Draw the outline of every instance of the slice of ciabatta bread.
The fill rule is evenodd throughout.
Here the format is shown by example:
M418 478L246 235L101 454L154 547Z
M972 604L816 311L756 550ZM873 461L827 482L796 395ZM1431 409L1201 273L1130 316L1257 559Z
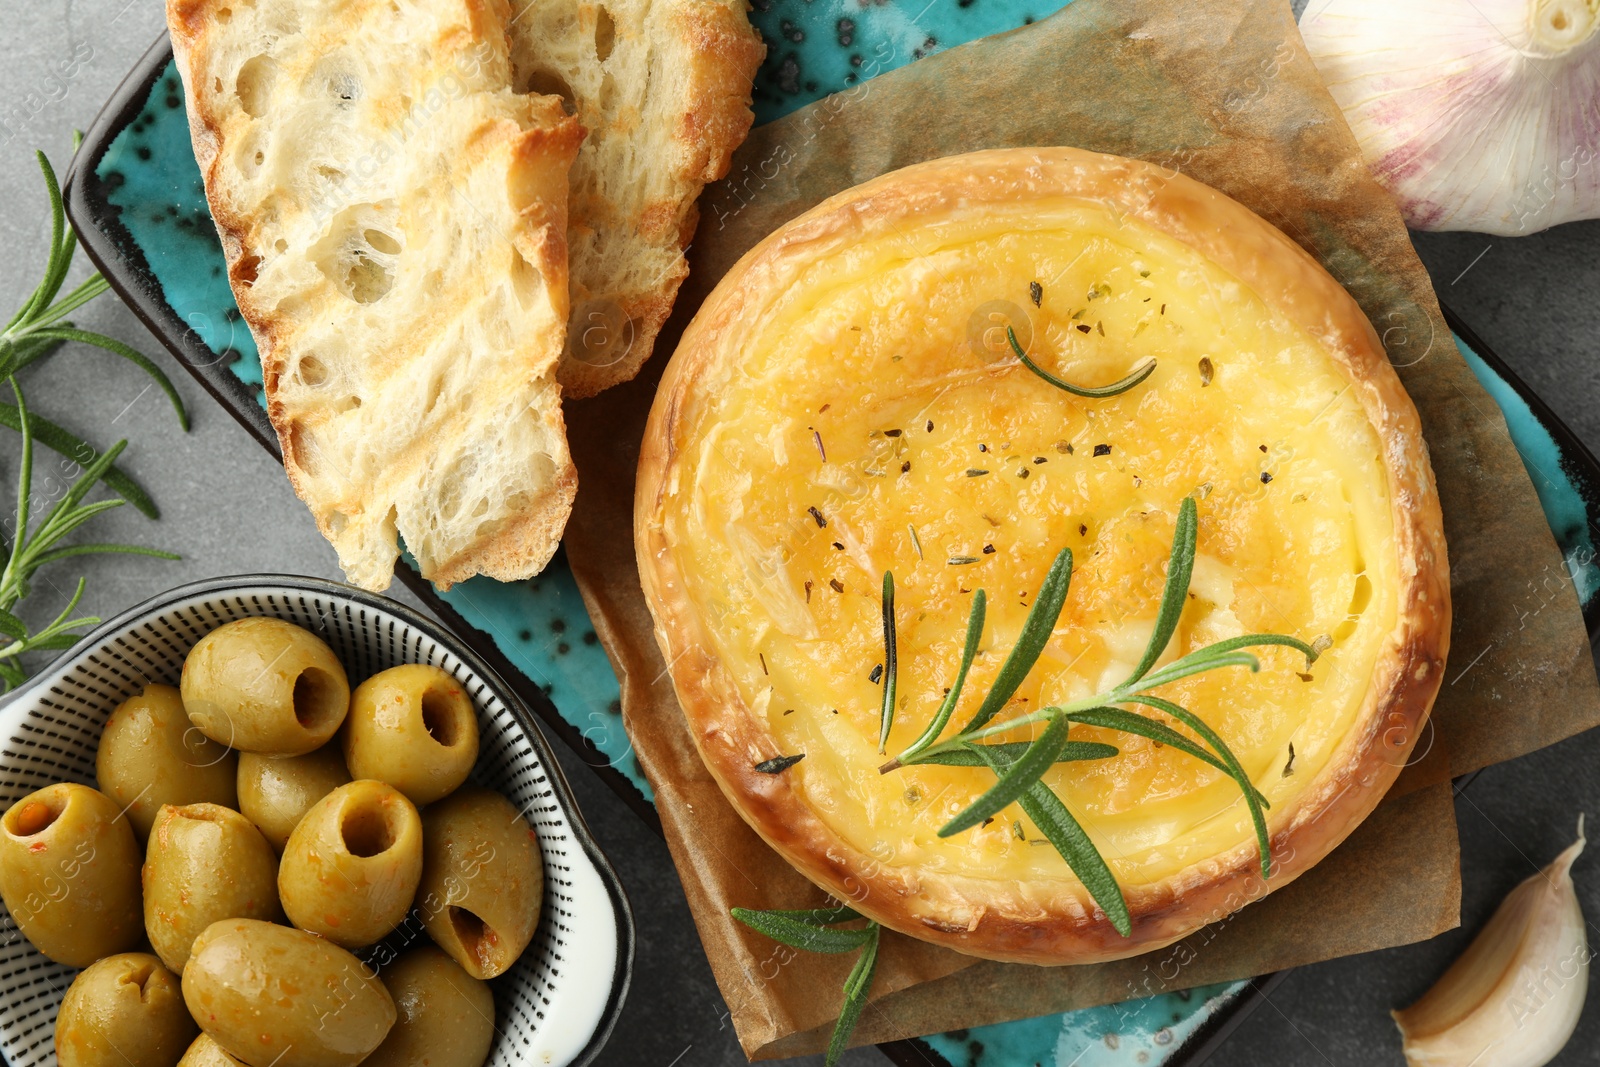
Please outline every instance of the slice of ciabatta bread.
M747 18L745 0L515 0L510 30L512 64L519 89L563 95L588 134L571 172L568 237L572 310L559 378L567 396L586 397L632 378L648 356L688 268L683 254L697 223L695 203L704 185L726 176L731 154L751 129L751 82L766 50Z
M401 535L424 575L443 587L479 573L510 581L542 570L558 543L576 489L555 376L568 312L566 229L567 174L584 132L556 98L515 93L508 61L506 0L168 0L168 22L186 90L194 146L240 308L260 348L268 405L291 481L335 549L349 581L375 591L389 585Z

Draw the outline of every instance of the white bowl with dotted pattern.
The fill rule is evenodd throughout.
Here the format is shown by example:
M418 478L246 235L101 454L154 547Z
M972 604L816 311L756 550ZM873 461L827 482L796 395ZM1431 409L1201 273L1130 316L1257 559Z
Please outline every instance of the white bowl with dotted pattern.
M327 641L355 682L400 663L432 663L453 674L473 700L480 726L480 754L470 780L501 792L523 811L539 838L545 874L544 902L535 938L511 971L492 981L497 1033L488 1062L491 1067L580 1067L594 1059L610 1034L629 986L634 938L631 913L620 882L587 830L562 773L531 715L482 661L437 625L400 604L343 585L312 578L256 575L205 581L170 591L101 625L0 704L0 811L42 786L62 780L95 785L95 750L110 710L150 681L177 685L185 653L209 630L240 617L271 616L302 625ZM9 913L0 906L0 1051L9 1067L55 1067L54 1024L61 1000L76 971L48 960L21 937Z

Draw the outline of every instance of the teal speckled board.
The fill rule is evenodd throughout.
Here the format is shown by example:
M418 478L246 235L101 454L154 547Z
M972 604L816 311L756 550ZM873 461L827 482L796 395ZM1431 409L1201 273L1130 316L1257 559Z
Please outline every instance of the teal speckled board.
M99 188L146 265L161 300L258 403L263 402L256 347L234 304L188 139L187 121L176 74L168 64L128 122L113 130L95 169ZM1028 23L1061 5L1029 0L755 0L754 20L770 47L754 91L757 122L769 121L828 94L946 47ZM639 771L621 724L618 683L597 640L566 562L560 556L544 575L530 582L510 584L475 578L441 595L443 600L502 655L507 663L548 694L561 718L648 799L651 791ZM1238 982L1075 1012L923 1038L927 1051L958 1067L1149 1067L1168 1063L1233 1004L1248 983ZM1600 586L1587 524L1593 513L1592 485L1575 483L1571 458L1528 402L1483 358L1462 343L1469 363L1501 406L1566 555L1587 610Z

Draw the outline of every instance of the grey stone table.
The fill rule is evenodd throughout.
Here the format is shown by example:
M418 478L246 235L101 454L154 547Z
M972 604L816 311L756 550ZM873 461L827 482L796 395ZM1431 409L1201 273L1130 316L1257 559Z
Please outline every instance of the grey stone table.
M105 518L94 538L154 544L182 553L182 562L102 557L56 567L35 595L34 617L59 609L79 572L88 579L87 610L106 616L183 581L250 571L285 571L338 578L337 563L275 463L166 356L130 313L108 296L77 316L79 323L140 345L169 370L194 414L193 430L182 434L162 397L135 368L80 346L25 374L33 405L105 443L124 436L132 443L122 462L157 498L163 517L154 523L125 507ZM1400 1063L1399 1041L1386 1012L1420 994L1460 950L1507 890L1569 843L1577 811L1600 798L1600 733L1592 733L1484 773L1458 802L1463 858L1463 928L1424 944L1304 968L1293 973L1237 1031L1215 1062L1244 1065ZM13 308L37 281L49 232L32 150L41 147L64 166L73 128L83 128L163 25L160 0L5 0L0 94L0 303ZM1588 443L1600 444L1600 223L1584 223L1513 241L1468 234L1418 235L1417 244L1440 292ZM567 772L595 834L623 876L639 923L634 991L602 1064L636 1067L694 1067L744 1063L696 937L664 844L574 758L565 758ZM1600 1063L1600 1005L1592 1005L1560 1064ZM1600 918L1600 860L1585 858L1576 868L1588 915ZM0 438L0 502L14 495L15 439ZM852 1067L885 1062L870 1048L846 1055Z

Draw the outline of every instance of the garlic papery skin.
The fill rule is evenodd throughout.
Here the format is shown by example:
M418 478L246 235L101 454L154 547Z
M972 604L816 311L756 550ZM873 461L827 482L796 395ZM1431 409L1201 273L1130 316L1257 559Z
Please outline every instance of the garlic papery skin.
M1510 236L1535 232L1563 222L1600 216L1600 0L1312 0L1299 26L1315 65L1350 124L1373 175L1396 197L1408 225L1418 230L1470 230Z
M1546 868L1513 889L1466 951L1428 992L1410 1008L1392 1013L1401 1033L1409 1067L1542 1067L1559 1053L1577 1025L1587 993L1589 955L1585 923L1569 870L1585 844L1581 816L1577 840Z

